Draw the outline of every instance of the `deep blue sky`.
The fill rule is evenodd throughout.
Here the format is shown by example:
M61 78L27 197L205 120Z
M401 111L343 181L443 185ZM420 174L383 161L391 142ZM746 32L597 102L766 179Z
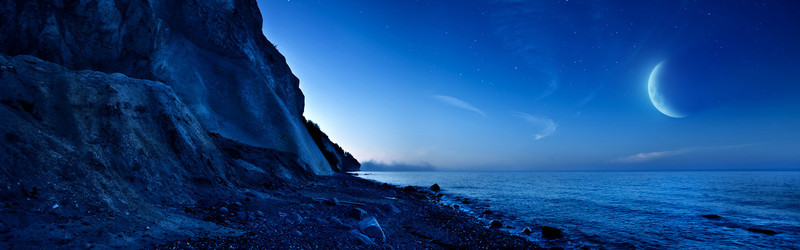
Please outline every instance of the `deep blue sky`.
M306 96L306 117L320 124L328 135L363 162L372 161L389 164L431 165L444 169L574 170L579 169L800 169L800 14L800 1L527 1L514 0L434 1L260 0L265 34L286 57ZM649 95L648 83L652 70L663 61L656 79L667 108L685 115L684 119L670 117L657 110Z

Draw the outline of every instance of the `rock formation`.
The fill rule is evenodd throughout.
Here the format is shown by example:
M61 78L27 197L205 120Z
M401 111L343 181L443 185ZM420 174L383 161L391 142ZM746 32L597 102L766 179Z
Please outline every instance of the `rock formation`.
M92 235L91 239L109 246L131 246L125 239L140 238L152 229L162 235L185 232L192 228L214 231L220 226L179 213L180 208L193 210L198 200L252 195L252 190L299 186L314 176L331 174L334 170L307 130L303 116L304 96L283 57L262 34L260 12L254 0L161 0L139 1L105 0L0 0L0 219L1 249L8 238L33 249L57 242L71 248L86 248L90 237L76 237L77 232ZM231 209L217 206L218 211Z
M32 1L2 0L0 12L0 53L8 55L31 55L73 70L91 70L109 73L120 73L131 78L163 82L173 90L204 129L247 144L297 154L317 174L329 174L332 169L303 126L304 97L299 88L299 81L291 72L284 58L262 34L262 19L255 1L239 0L217 0L213 1L181 0L126 1L118 0L54 1L36 0Z

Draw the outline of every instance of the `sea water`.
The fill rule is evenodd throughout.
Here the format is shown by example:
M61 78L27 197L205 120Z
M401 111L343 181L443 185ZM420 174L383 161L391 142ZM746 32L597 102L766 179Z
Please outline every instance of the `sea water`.
M359 172L359 177L400 186L409 185L427 187L436 182L449 197L465 197L502 213L509 223L523 227L552 226L563 230L567 238L555 241L531 237L547 246L560 245L569 247L632 248L800 248L800 172L778 171L705 171L701 172ZM771 230L778 234L772 235L749 231L753 228ZM711 220L700 215L720 215L721 219ZM522 231L517 227L508 231ZM461 205L467 209L474 205Z

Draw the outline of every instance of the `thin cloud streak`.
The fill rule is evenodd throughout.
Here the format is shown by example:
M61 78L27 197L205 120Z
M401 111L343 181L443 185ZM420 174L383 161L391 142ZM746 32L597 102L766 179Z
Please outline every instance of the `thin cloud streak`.
M534 140L539 140L544 138L552 134L556 131L558 125L552 120L547 118L543 118L537 117L527 113L521 112L516 112L516 116L528 123L541 127L541 130L537 133L533 135Z
M448 105L450 105L459 108L477 113L485 117L487 116L485 112L484 112L480 109L464 101L454 97L442 95L433 95L432 97Z
M737 148L748 147L760 144L741 144L739 145L732 145L712 147L699 147L687 148L675 150L652 152L644 153L640 153L628 156L617 158L611 161L614 163L638 163L650 161L662 158L680 155L692 152L712 150L717 150Z

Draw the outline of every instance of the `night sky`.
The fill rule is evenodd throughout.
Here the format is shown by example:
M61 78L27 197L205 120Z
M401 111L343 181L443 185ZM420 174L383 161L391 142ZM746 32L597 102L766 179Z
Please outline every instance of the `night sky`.
M347 1L259 0L264 19L264 33L286 57L306 96L306 117L318 123L328 135L362 162L428 166L453 170L591 170L800 169L800 1L522 1L518 0L456 1Z

